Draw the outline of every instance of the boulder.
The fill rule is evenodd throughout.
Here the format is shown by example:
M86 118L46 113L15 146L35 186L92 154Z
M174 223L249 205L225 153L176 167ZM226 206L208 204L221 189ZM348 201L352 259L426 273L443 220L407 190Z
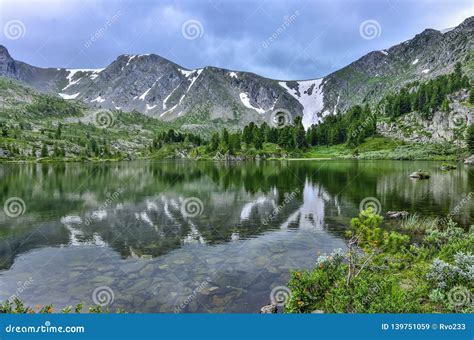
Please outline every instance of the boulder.
M474 155L471 155L471 156L465 159L464 164L473 165L474 165Z
M273 314L277 313L277 306L275 304L271 304L269 305L263 306L260 311L260 314Z
M410 174L409 177L419 179L426 179L430 178L430 177L429 173L425 172L421 170L419 170Z
M388 217L392 219L399 219L408 217L409 213L406 211L389 211L386 213L387 217Z

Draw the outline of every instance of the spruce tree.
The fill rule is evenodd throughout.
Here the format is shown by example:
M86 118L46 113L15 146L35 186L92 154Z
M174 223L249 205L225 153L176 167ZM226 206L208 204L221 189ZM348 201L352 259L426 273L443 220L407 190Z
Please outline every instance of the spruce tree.
M295 122L295 142L296 148L301 149L305 149L308 145L307 143L305 130L303 125L301 117L296 117Z
M48 149L46 145L47 144L43 144L41 151L41 157L47 157L49 156Z
M467 132L467 142L468 148L471 154L474 154L474 124L472 124L468 127Z
M211 137L211 140L209 146L209 150L212 151L216 151L218 148L220 142L219 133L215 132Z
M472 86L469 93L469 103L474 105L474 86Z
M260 150L263 148L263 144L265 140L265 138L264 133L262 129L255 129L255 135L254 139L255 148L259 150Z

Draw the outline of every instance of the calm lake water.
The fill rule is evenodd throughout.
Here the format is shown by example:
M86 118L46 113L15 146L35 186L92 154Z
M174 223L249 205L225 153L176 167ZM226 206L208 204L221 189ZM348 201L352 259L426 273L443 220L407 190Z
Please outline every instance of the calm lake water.
M443 217L452 212L453 218L466 227L473 222L474 200L465 199L474 189L474 169L459 164L457 169L446 173L439 170L440 162L364 161L308 161L229 163L171 161L167 162L136 161L104 164L28 164L0 165L0 200L6 209L0 213L0 299L4 300L16 294L30 306L52 303L57 308L76 303L111 302L112 310L119 307L131 312L258 312L261 306L269 303L271 289L288 283L290 269L311 268L318 254L345 247L343 235L351 218L357 215L361 201L368 196L379 200L382 215L389 210L406 210L417 214ZM408 178L409 173L419 169L431 172L430 180L419 181ZM20 198L20 213L5 202L14 197Z

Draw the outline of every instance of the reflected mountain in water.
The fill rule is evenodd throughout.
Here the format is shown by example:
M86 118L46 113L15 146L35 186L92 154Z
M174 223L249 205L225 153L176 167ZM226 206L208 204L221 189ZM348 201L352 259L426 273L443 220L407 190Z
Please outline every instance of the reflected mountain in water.
M409 179L407 174L415 168L434 168L435 162L362 162L352 161L330 162L272 162L250 163L174 162L141 162L98 164L31 164L2 166L2 201L13 196L22 198L26 204L26 214L14 219L3 215L0 220L2 230L0 246L1 268L10 268L15 256L36 248L55 246L110 246L124 258L133 257L142 258L157 257L187 244L215 244L251 238L273 230L301 228L314 228L340 234L341 227L356 213L361 199L371 196L379 199L384 210L405 210L430 215L447 214L467 192L473 191L472 170L462 167L448 173L433 171L430 181L416 181ZM203 204L199 216L191 217L183 213L183 202L190 197L198 199ZM466 226L471 220L472 202L468 202L455 217Z

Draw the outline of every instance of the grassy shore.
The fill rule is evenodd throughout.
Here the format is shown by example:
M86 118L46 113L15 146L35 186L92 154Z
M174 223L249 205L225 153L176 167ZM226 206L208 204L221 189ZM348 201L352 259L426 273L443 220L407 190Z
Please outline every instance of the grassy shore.
M350 231L347 236L348 251L337 250L331 254L319 256L312 271L295 270L288 285L291 291L284 311L291 313L425 313L474 313L472 301L474 294L474 279L472 269L474 265L474 225L469 231L458 227L454 222L447 220L430 220L413 216L409 221L401 222L401 233L395 231L389 232L380 228L381 217L370 211L364 211L356 218L352 219ZM419 232L423 236L420 242Z

